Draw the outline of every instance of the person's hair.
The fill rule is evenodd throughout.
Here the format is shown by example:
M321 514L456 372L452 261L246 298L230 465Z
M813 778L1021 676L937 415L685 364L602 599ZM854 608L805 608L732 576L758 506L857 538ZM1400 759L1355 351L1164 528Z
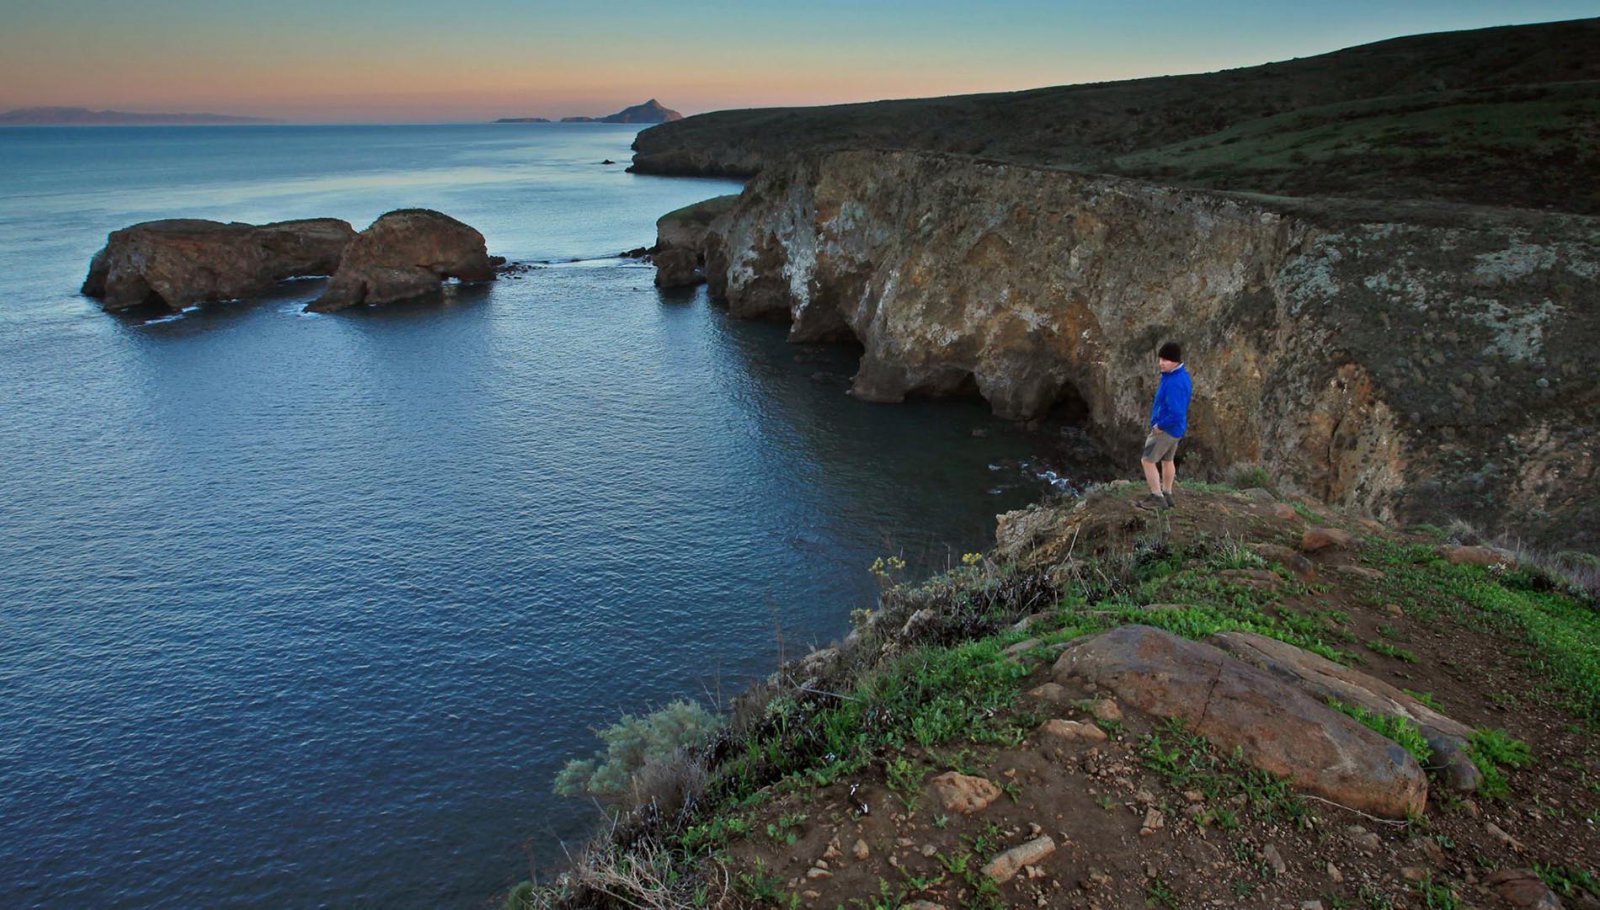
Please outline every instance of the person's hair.
M1169 341L1160 347L1158 353L1158 357L1174 362L1182 362L1182 352L1179 343Z

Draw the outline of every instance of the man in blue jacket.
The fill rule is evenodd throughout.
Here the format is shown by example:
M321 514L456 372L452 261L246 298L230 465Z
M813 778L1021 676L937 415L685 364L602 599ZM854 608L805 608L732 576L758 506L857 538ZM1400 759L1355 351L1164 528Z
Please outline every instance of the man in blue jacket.
M1174 342L1168 342L1159 347L1158 364L1162 374L1152 407L1150 431L1144 445L1141 464L1150 488L1150 495L1137 504L1147 508L1161 509L1174 507L1175 456L1179 441L1186 432L1188 410L1193 391L1192 381L1184 365L1180 346Z

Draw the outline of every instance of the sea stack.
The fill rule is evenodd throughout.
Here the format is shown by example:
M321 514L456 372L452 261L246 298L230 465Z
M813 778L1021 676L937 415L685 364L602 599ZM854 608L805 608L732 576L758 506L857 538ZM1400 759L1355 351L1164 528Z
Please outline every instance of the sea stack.
M438 289L443 281L486 282L496 278L483 235L468 225L436 211L424 209L402 209L384 214L348 244L324 295L306 307L306 312L332 312L359 305L375 305L416 297Z
M106 312L118 312L142 306L159 306L175 312L201 302L242 298L258 294L289 277L330 275L355 232L349 223L335 219L308 219L257 225L190 219L175 219L141 223L110 233L106 246L94 256L81 293L99 300Z

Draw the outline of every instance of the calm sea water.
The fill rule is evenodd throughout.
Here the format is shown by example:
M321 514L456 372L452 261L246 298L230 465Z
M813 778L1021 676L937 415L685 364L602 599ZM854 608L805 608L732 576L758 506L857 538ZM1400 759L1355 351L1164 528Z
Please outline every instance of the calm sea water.
M632 176L600 160L626 161L633 128L602 125L445 127L0 129L0 803L0 907L480 907L591 829L593 808L549 792L560 763L597 747L590 728L684 695L714 702L774 668L778 650L841 636L850 609L872 603L871 559L901 551L925 568L988 541L996 512L1036 499L1044 487L1027 463L1046 443L992 422L976 404L871 405L846 397L850 351L788 346L781 326L732 322L698 292L656 292L649 267L610 256L652 241L656 215L736 185ZM319 283L289 283L265 300L215 305L156 323L107 316L75 293L89 258L112 228L161 216L253 221L335 215L362 227L386 209L433 206L480 228L494 253L549 264L523 277L421 303L322 317L299 314Z

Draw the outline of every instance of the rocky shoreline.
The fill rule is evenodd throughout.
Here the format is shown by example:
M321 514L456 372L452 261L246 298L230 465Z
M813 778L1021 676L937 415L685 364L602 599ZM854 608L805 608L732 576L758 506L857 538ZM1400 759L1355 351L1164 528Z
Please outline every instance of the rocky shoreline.
M1257 465L1288 488L1386 520L1437 521L1459 518L1556 546L1592 546L1600 532L1600 505L1594 498L1600 381L1589 365L1600 336L1600 312L1584 303L1584 290L1600 272L1600 227L1588 218L1444 205L1295 200L1193 190L931 153L854 151L805 156L763 172L729 210L712 220L694 252L679 246L668 263L700 261L712 292L736 317L788 320L793 341L853 340L865 348L851 391L866 400L891 402L919 396L980 395L1002 416L1026 420L1063 406L1081 410L1107 448L1131 451L1141 431L1154 381L1147 354L1165 337L1183 338L1199 386L1184 470L1206 478Z

